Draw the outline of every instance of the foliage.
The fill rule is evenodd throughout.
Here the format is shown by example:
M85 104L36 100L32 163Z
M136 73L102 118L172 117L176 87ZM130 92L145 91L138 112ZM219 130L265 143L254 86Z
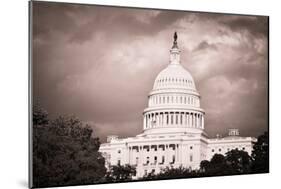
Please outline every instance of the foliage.
M137 175L136 174L136 167L132 166L128 164L124 165L115 165L110 167L109 170L106 175L106 181L109 182L124 181L128 181L132 180L133 176Z
M215 154L210 161L205 160L200 163L201 176L212 176L236 174L241 174L248 173L250 172L251 158L248 154L247 152L240 150L235 149L228 152L227 152L225 156L221 154Z
M265 132L264 134L258 137L257 141L254 145L253 147L252 158L253 158L252 171L255 173L265 173L269 172L269 139L268 132Z
M39 103L36 103L33 107L33 125L37 126L40 125L45 125L49 123L48 112L41 107Z
M251 172L250 168L251 164L251 158L247 152L242 150L234 149L236 150L232 150L226 153L226 161L228 165L229 169L229 174L244 174L249 173Z
M48 120L46 111L41 108L34 108L33 118L34 122L33 127L33 179L34 187L59 186L65 185L88 184L98 182L104 177L106 170L104 166L104 159L98 151L100 143L98 138L93 138L92 135L93 130L88 126L84 126L80 120L74 116L61 116L52 121Z
M171 166L172 167L167 167L161 170L160 173L156 174L153 172L148 173L148 174L143 177L143 180L147 180L164 179L174 179L179 178L194 177L198 176L198 172L194 171L191 171L191 169L187 168L181 166L176 168Z

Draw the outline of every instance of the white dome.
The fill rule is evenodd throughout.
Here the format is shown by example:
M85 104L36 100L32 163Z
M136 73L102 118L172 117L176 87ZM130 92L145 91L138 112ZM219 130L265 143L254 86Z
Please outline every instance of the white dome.
M200 106L200 96L196 89L196 88L192 75L181 65L180 56L180 51L177 45L177 36L175 32L173 46L170 52L170 62L165 69L160 72L155 79L153 88L148 97L148 107L143 111L144 120L143 122L144 134L151 134L149 135L168 133L202 133L204 129L204 110Z
M196 89L194 81L190 73L180 64L169 64L166 68L159 73L155 80L153 88L154 92L155 90L168 89L183 89L196 91Z

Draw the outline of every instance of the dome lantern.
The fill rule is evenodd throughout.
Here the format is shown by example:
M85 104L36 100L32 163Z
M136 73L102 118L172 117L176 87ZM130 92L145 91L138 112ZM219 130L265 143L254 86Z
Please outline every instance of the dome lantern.
M177 32L175 32L174 35L174 40L173 45L170 51L170 63L173 64L180 64L180 51L177 44Z

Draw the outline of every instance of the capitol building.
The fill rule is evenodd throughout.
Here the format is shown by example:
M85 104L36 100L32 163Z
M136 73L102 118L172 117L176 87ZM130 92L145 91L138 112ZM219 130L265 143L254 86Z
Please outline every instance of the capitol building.
M128 164L136 166L136 178L140 178L146 174L153 172L157 174L163 169L167 167L185 167L193 170L199 169L201 160L210 160L214 154L224 154L233 149L245 150L250 156L256 138L250 137L240 137L238 129L230 129L228 137L223 137L209 138L207 134L204 130L205 126L205 122L204 117L206 112L200 105L200 95L196 88L192 75L182 66L180 58L180 50L177 43L177 35L175 32L173 45L170 51L170 58L168 66L159 73L156 78L152 89L148 96L148 107L143 110L143 132L133 137L123 138L113 135L107 137L107 143L101 144L100 151L105 158L107 168L111 165L123 165Z

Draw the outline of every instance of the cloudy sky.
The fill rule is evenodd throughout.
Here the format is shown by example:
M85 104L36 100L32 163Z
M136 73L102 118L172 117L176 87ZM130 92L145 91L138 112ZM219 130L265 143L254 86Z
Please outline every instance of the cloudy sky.
M75 114L82 120L92 124L96 134L104 141L106 135L115 134L122 136L133 136L142 132L142 112L147 105L147 96L152 88L154 80L159 72L169 64L169 50L172 45L174 31L178 31L178 44L181 51L181 60L183 65L193 76L198 90L202 97L201 106L206 112L205 120L206 130L210 137L214 137L217 133L226 134L228 128L238 128L243 136L257 136L268 129L268 96L267 92L268 84L268 47L267 28L268 22L266 17L247 16L169 11L78 5L37 2L33 2L33 67L34 101L39 101L43 107L47 110L52 118L64 114Z

